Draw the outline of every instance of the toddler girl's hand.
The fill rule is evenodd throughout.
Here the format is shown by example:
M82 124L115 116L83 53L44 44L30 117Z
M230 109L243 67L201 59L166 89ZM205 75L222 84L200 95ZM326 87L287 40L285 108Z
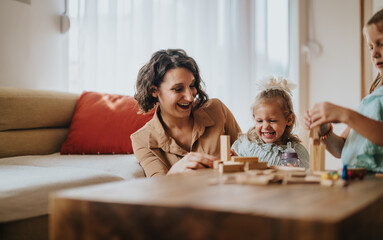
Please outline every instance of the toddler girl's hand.
M168 173L169 174L180 173L196 169L213 167L213 161L218 159L214 156L202 153L194 152L190 152L171 167Z
M295 165L291 163L287 163L287 166L290 167L301 167L299 165Z
M238 154L233 150L235 149L231 149L230 152L230 156L238 156Z

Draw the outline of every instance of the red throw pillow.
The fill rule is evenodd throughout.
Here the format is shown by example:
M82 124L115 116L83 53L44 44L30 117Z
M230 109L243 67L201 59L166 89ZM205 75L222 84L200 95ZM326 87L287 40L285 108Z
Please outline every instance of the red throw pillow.
M154 109L146 114L137 114L139 109L138 104L133 97L114 94L106 94L94 92L83 92L78 101L69 131L68 136L61 148L61 154L120 154L133 153L132 145L130 135L140 128L153 117Z

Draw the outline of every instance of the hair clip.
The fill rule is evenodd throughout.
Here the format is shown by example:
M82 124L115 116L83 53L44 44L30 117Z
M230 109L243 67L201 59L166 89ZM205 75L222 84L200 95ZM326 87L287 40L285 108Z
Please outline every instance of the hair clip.
M271 75L263 78L257 83L257 88L261 91L266 91L270 90L277 89L285 91L291 95L292 95L292 90L294 90L297 86L297 85L290 82L287 79L280 76Z

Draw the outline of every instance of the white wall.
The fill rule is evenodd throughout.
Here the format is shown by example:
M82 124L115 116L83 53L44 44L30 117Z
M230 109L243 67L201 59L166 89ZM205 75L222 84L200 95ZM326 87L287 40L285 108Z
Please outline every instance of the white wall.
M353 109L357 107L361 99L361 89L360 44L360 25L359 0L309 0L309 15L310 37L318 42L322 47L322 51L319 56L311 60L309 68L309 104L311 108L316 102L327 101ZM336 159L326 152L326 169L336 169L342 167L340 159ZM341 133L346 127L341 124L336 124L334 127L336 133Z
M0 86L9 86L40 89L61 90L65 91L68 89L66 81L67 77L68 43L67 39L67 34L60 34L60 16L64 11L64 0L31 0L31 5L12 0L0 0Z

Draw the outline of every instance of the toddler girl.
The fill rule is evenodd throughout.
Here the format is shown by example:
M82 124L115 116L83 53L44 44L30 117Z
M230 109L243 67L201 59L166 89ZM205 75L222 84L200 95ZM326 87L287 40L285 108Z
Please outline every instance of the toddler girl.
M257 156L259 160L268 162L268 165L280 165L280 156L286 148L287 143L291 141L291 144L297 154L300 161L300 167L309 168L309 154L296 135L292 133L296 120L290 95L292 88L296 86L289 83L281 77L269 77L262 82L261 91L256 97L255 101L252 106L253 117L256 125L249 129L247 133L240 136L232 145L233 154L240 156Z

